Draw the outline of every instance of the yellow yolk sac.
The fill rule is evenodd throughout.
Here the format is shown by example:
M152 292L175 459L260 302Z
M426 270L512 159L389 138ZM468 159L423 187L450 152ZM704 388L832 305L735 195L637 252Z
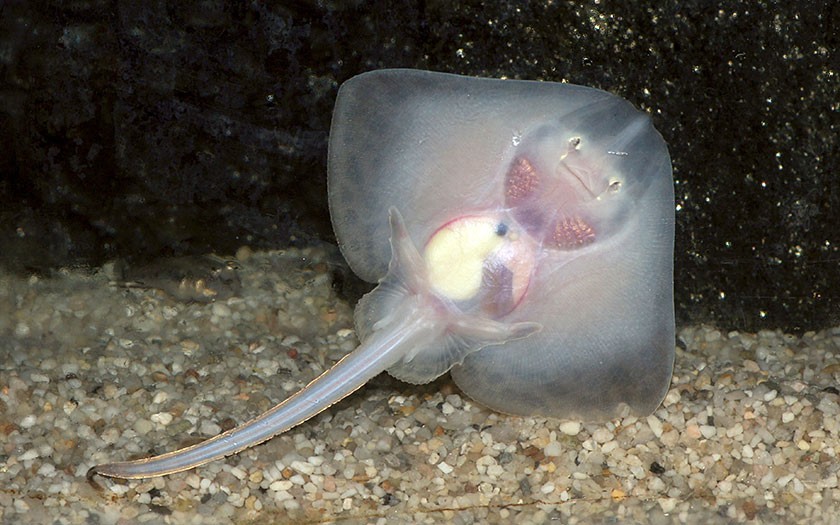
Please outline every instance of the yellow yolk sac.
M495 216L464 216L449 222L435 232L426 245L423 255L430 285L440 295L455 302L481 300L485 309L500 317L514 308L527 290L534 264L534 251L529 241L507 222Z

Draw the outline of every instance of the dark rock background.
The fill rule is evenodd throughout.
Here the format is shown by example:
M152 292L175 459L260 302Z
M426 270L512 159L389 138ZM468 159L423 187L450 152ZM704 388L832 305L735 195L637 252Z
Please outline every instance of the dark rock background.
M677 315L680 323L713 322L722 328L806 330L840 324L840 201L838 135L840 128L840 3L833 1L663 1L647 7L644 2L518 2L351 1L243 2L214 0L133 2L72 0L67 2L3 2L0 7L0 266L19 272L49 272L63 266L96 265L114 257L133 261L193 253L231 254L241 245L268 248L332 238L325 195L326 146L332 105L339 83L355 74L382 67L414 67L472 75L564 81L608 89L648 111L671 148L677 197L676 283Z

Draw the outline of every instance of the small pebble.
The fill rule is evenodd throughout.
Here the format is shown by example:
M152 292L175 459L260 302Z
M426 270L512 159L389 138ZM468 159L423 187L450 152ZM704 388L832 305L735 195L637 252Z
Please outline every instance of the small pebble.
M231 311L229 307L225 304L220 302L215 302L217 303L213 303L212 310L213 315L220 317L228 317L231 315Z
M655 437L660 438L663 432L663 426L661 421L654 415L647 416L647 420L648 425L653 433Z
M445 474L449 474L454 470L452 466L451 466L445 462L441 462L437 464L437 468L443 472Z
M164 391L161 391L156 393L153 399L153 403L158 404L159 404L163 403L167 401L169 397L168 393Z
M28 336L30 332L30 326L23 322L19 322L15 327L15 336L22 338ZM21 500L16 500L19 501Z
M203 420L199 427L199 433L205 436L214 436L222 432L221 427L216 423L210 420Z
M561 456L563 449L559 442L555 441L552 441L545 447L543 451L546 456Z
M710 439L716 436L717 432L716 427L708 425L700 425L699 429L702 436L707 439Z
M39 457L39 452L35 449L30 449L18 456L18 461L28 461Z
M144 419L138 419L135 423L133 427L135 431L136 431L138 435L144 435L150 432L153 428L153 424L150 420Z
M582 426L581 422L577 421L563 421L557 428L564 434L572 436L578 435L580 433Z
M169 424L173 421L173 415L168 412L161 412L150 415L150 419L151 421L165 426Z
M295 470L303 474L309 475L313 474L315 470L315 466L308 462L302 461L293 461L290 466Z

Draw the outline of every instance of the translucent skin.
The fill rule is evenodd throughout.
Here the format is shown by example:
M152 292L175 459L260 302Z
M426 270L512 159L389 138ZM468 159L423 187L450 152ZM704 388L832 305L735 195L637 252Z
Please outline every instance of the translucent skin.
M339 245L355 273L380 284L356 306L356 328L362 345L299 392L254 420L193 447L152 458L94 466L89 473L124 478L152 477L185 470L255 445L306 420L355 391L382 370L411 383L429 382L449 370L465 393L493 409L509 413L599 420L631 412L647 415L660 404L670 381L674 355L674 329L672 269L674 205L670 163L666 146L645 115L626 102L603 91L564 84L483 79L413 70L379 70L354 77L342 86L336 104L330 140L329 201Z
M502 323L533 322L543 328L529 337L484 347L453 362L452 376L465 393L486 406L505 413L602 420L631 412L647 415L659 405L670 383L674 354L673 271L674 203L670 160L665 143L645 115L620 98L600 90L566 84L469 78L425 71L387 70L363 74L343 84L335 109L331 139L329 188L331 215L340 246L353 271L373 282L384 276L390 255L383 226L388 206L399 206L410 237L424 243L441 225L463 215L503 215L538 247L528 289L516 308L495 320ZM357 329L365 335L375 316L357 315Z

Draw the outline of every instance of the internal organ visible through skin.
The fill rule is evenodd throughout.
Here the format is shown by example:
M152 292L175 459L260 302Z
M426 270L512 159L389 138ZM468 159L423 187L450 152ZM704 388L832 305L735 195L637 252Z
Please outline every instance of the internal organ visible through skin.
M567 207L558 202L554 208L548 207L543 193L555 191L548 174L540 173L530 160L524 156L518 156L511 163L505 178L505 202L512 209L512 213L528 232L548 245L560 250L573 250L595 242L596 232L586 219L573 209L562 209Z

